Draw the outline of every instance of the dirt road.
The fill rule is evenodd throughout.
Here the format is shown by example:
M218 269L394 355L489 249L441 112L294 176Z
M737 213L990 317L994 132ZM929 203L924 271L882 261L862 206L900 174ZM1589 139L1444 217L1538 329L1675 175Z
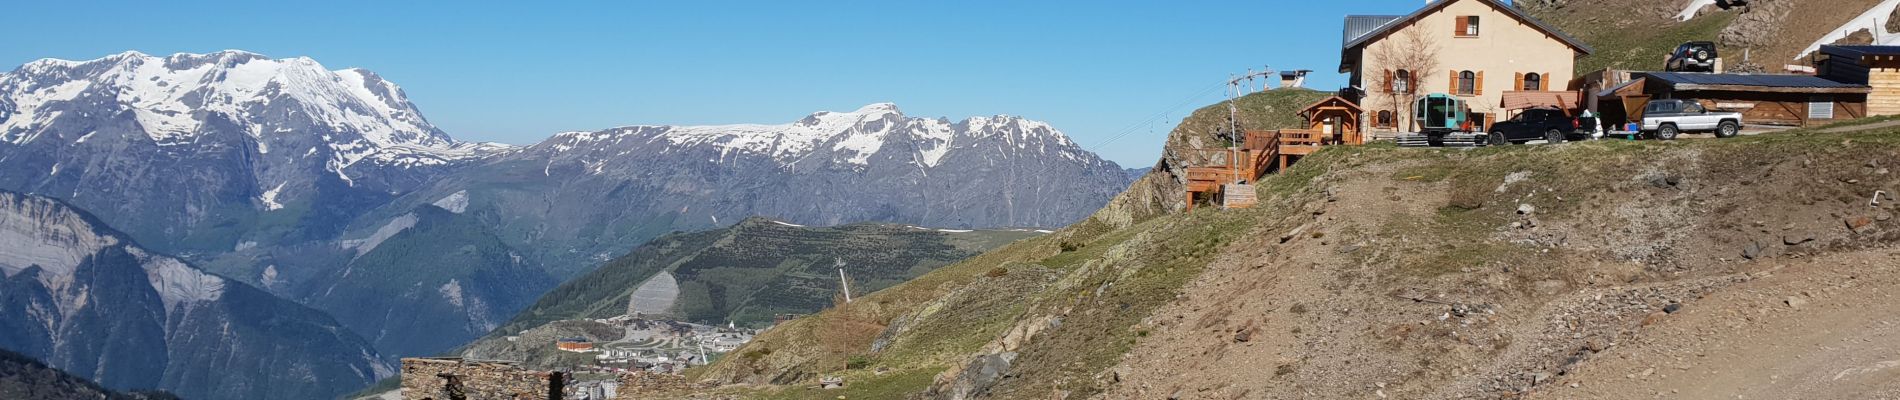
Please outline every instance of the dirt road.
M1682 310L1651 326L1633 342L1616 346L1533 398L1574 399L1684 398L1689 399L1900 399L1900 298L1900 252L1885 250L1841 254L1807 259L1754 273L1763 277L1685 304Z

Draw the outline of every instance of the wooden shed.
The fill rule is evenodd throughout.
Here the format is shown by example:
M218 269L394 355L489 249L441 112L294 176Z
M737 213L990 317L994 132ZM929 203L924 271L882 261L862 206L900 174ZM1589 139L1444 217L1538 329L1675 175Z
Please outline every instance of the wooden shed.
M1872 90L1868 85L1840 82L1809 75L1684 73L1674 72L1641 72L1642 92L1656 99L1690 99L1712 104L1715 109L1741 112L1748 124L1764 123L1803 126L1830 122L1835 120L1860 118L1867 115L1868 96Z
M1867 95L1866 115L1871 116L1894 115L1900 114L1900 46L1844 46L1826 45L1817 52L1813 60L1817 76L1841 83L1869 85L1871 92Z
M1364 112L1362 108L1353 102L1338 96L1332 96L1301 109L1299 114L1307 123L1309 129L1319 133L1322 144L1340 144L1359 145L1364 143L1364 137L1359 122Z

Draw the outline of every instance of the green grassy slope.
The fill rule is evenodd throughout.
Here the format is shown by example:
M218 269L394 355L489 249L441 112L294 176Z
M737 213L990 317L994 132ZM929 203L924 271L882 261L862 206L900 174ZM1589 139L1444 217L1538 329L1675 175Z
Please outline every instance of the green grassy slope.
M1646 0L1592 0L1569 2L1556 6L1540 5L1528 6L1524 9L1535 17L1592 46L1596 53L1578 59L1575 72L1581 74L1607 68L1644 71L1661 70L1664 65L1663 57L1680 44L1689 41L1718 41L1718 34L1736 19L1739 11L1720 11L1685 22L1669 18L1675 12L1669 8ZM1733 56L1730 67L1741 60L1741 49L1718 48L1727 56Z
M684 320L712 324L767 325L777 313L808 314L831 306L838 289L836 268L840 262L851 277L854 291L861 294L882 289L1011 241L1037 235L1032 231L944 231L888 224L856 224L833 227L796 227L755 217L724 229L664 236L552 290L491 335L505 335L561 319L614 317L625 312L632 290L661 271L671 272L680 282L682 296L673 313Z

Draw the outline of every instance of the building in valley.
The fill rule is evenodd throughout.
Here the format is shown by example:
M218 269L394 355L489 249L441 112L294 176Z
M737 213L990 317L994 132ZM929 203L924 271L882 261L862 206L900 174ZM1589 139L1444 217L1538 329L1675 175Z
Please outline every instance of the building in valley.
M1410 108L1415 99L1433 93L1444 93L1462 97L1481 118L1474 118L1480 129L1505 116L1505 99L1513 92L1559 92L1528 98L1575 99L1563 107L1580 109L1582 105L1567 85L1574 77L1575 59L1593 51L1589 46L1519 10L1507 0L1438 0L1411 14L1398 16L1357 15L1345 17L1340 73L1347 73L1356 98L1348 99L1363 107L1366 121L1362 125L1374 132L1414 132Z
M594 352L595 348L593 343L584 337L573 337L569 338L564 338L559 340L556 345L559 350L573 352Z

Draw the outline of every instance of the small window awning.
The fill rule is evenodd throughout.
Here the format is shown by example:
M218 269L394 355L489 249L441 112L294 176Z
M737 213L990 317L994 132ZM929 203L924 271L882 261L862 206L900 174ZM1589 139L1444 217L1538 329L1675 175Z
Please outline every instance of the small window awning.
M1507 91L1503 93L1500 107L1505 110L1520 110L1534 108L1554 108L1568 110L1584 107L1581 100L1580 92L1564 91Z

